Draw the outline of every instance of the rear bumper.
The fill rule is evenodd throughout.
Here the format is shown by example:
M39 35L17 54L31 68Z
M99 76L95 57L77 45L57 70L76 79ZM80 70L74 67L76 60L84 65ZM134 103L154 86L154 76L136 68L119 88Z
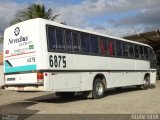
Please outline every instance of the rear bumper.
M40 72L33 71L29 71L27 72L19 73L5 74L5 89L8 90L23 91L46 91L45 88L46 90L44 83L44 82L47 77L40 79L38 79L38 73ZM41 74L44 75L44 73Z
M5 89L8 90L22 91L45 91L44 86L42 85L5 85Z

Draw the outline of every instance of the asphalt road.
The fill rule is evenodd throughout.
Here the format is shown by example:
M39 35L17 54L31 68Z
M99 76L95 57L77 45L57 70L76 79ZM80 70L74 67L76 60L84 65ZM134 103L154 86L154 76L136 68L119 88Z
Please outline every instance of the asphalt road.
M55 97L54 93L48 92L20 92L12 91L0 90L0 115L1 115L0 119L9 118L7 117L13 118L33 120L34 119L38 119L40 120L45 118L50 119L59 119L71 120L77 118L82 120L83 119L87 119L85 118L92 120L97 119L101 120L104 118L116 119L117 118L120 120L125 118L126 119L131 119L135 115L139 114L143 114L147 117L146 118L150 115L157 116L159 113L158 120L160 120L160 82L158 81L156 85L156 88L145 90L143 90L135 88L128 88L120 90L116 90L106 91L105 97L104 98L95 100L91 99L84 99L80 96L76 96L73 98L64 99L59 97Z

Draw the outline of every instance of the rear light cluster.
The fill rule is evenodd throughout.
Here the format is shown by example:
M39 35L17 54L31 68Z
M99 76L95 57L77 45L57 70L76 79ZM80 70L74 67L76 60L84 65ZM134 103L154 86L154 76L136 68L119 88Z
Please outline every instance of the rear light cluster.
M44 73L42 72L37 72L37 82L39 83L43 83L44 81Z

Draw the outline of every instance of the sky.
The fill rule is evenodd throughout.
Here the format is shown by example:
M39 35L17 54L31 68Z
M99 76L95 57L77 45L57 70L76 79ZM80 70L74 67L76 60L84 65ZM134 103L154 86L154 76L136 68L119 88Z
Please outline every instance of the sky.
M9 26L10 26L10 21L14 18L17 11L22 10L30 5L34 3L43 4L45 5L46 9L51 8L54 10L53 16L55 14L60 14L56 20L58 22L65 22L70 26L76 27L92 31L94 31L110 35L118 37L121 37L140 33L149 31L153 31L159 29L160 23L160 9L159 4L160 6L160 0L0 0L0 36L3 36L4 29ZM1 45L0 48L1 50Z

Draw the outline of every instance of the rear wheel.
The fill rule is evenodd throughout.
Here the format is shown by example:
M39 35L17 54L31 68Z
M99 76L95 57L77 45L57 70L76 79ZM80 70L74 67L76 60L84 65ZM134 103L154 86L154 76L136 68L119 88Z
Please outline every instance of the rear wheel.
M149 76L145 76L144 80L144 84L142 85L142 89L145 90L149 88L150 77Z
M105 88L104 82L99 78L96 78L93 85L93 98L95 99L99 99L103 97L104 96Z

